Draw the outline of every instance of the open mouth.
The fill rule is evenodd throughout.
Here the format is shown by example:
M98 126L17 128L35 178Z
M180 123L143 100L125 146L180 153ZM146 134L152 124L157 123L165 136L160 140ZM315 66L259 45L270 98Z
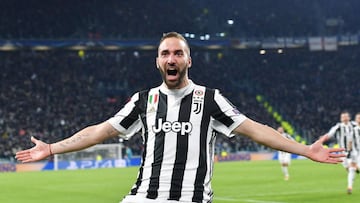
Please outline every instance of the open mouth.
M176 76L177 74L177 70L173 69L169 70L171 69L167 70L167 74L171 76Z

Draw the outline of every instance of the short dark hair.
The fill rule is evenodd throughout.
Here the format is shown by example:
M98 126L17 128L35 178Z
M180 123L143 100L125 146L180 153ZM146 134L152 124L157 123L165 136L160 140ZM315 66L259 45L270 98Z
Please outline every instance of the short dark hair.
M186 45L189 50L190 53L190 47L187 41L180 33L176 32L169 32L167 33L163 33L163 35L161 39L160 40L158 47L159 47L162 42L166 39L171 38L176 38L182 40L184 42L185 42Z
M347 110L343 110L343 112L342 110L340 114L347 114L351 115L349 111Z

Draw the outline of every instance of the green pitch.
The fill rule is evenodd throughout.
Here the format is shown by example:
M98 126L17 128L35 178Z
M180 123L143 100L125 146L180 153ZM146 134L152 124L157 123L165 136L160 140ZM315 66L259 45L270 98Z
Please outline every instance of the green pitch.
M305 203L311 202L318 203L342 202L341 203L360 201L360 177L357 175L352 196L346 194L346 173L341 165L332 165L315 163L307 160L293 160L290 170L290 181L284 181L281 172L280 167L277 161L261 161L217 163L214 170L213 187L215 192L214 203ZM137 172L137 168L120 168L116 169L79 170L75 171L4 173L0 173L0 203L7 203L117 203L129 191L136 178Z

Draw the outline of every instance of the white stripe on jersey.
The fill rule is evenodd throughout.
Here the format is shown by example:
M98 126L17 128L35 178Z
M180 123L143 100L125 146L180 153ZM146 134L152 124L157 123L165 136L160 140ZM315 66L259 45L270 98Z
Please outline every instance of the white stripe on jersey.
M353 126L351 123L347 124L342 123L338 123L330 129L328 133L329 137L334 137L336 138L340 148L342 148L346 149L347 152L348 148L348 142L352 140L353 130Z
M200 145L200 127L203 114L202 110L204 103L204 99L205 87L197 87L196 91L193 91L193 99L191 107L191 112L193 112L190 117L190 121L193 125L193 130L190 136L198 136L198 139L193 139L188 143L188 147L191 152L187 154L187 161L185 167L183 185L184 183L183 188L187 190L182 193L181 201L186 201L187 197L186 198L186 193L188 194L194 190L194 186L198 164L199 164L199 159L198 159L200 151L191 149L197 149ZM210 199L210 197L205 197L205 199Z
M357 124L354 128L353 146L353 148L359 152L358 154L360 154L360 126L358 125Z
M216 90L208 89L190 82L188 86L179 90L169 90L164 85L137 93L131 99L116 115L108 120L110 124L116 128L121 134L134 133L141 128L145 144L142 165L139 170L138 180L131 191L132 195L151 198L151 199L164 200L170 199L188 202L210 202L212 198L211 180L213 163L213 134L215 130L228 136L239 125L246 119L239 111Z

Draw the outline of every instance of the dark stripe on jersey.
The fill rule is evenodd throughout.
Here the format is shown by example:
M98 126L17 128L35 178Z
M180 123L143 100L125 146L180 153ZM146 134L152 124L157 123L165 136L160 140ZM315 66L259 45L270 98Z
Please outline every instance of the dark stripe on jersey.
M341 129L341 127L339 124L339 126L335 132L336 132L336 138L337 142L341 148L346 147L344 146L343 145L343 141L342 143L343 139L342 133Z
M135 184L136 186L133 188L132 189L130 193L131 195L135 195L137 192L137 191L141 184L141 182L143 175L143 168L145 160L147 148L148 136L147 126L146 122L146 118L147 100L149 91L144 91L139 93L139 104L140 114L141 120L145 129L144 128L144 132L145 132L143 136L144 142L144 148L142 156L142 163L140 168L139 169L139 173L137 180Z
M210 120L210 112L212 112L215 105L214 99L214 95L215 91L214 90L206 89L204 97L204 105L203 112L200 129L200 142L199 147L200 151L199 158L199 164L197 169L195 181L194 186L194 193L192 199L193 202L202 202L203 198L204 186L204 182L207 170L207 147L208 147L206 142L207 137L207 133Z
M177 132L177 143L176 156L172 175L170 191L169 200L179 200L181 196L181 192L183 179L188 152L188 145L189 135L187 132L185 135L181 135L181 132ZM179 112L179 116L178 121L181 122L189 122L191 113L192 98L192 94L189 94L182 99Z
M345 128L346 127L341 126L341 131L342 137L344 141L344 147L346 150L347 152L348 150L347 141L347 137L345 131L346 133Z
M134 107L128 116L123 119L120 123L120 125L124 127L126 129L127 129L137 120L138 120L140 111L138 107L140 106L138 105L140 101L140 92L139 94L139 100L133 103L136 105Z
M215 111L214 115L211 116L215 117L213 118L217 120L226 126L229 127L234 123L234 121L222 111L221 110L217 103L215 102L214 101L215 107ZM229 104L232 106L233 106L230 102Z
M155 136L154 157L154 161L152 165L152 170L148 191L147 198L152 199L153 199L157 198L158 194L159 182L159 178L163 159L164 147L165 132L161 131L158 134L157 132ZM163 94L164 93L159 92L159 100L155 123L157 129L158 128L158 124L159 118L166 122L167 106L167 95Z

